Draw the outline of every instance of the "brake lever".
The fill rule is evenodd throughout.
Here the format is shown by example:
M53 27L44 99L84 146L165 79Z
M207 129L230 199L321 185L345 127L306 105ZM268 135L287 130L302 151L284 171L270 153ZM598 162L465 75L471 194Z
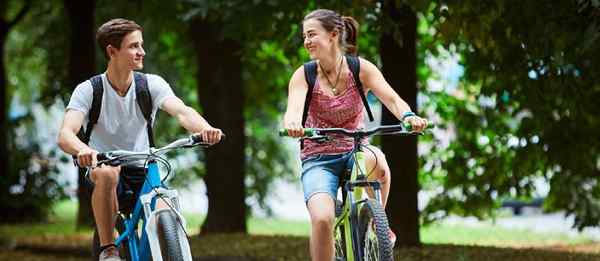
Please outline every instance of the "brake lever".
M312 140L319 143L323 143L331 140L331 137L324 135L316 135L314 136L303 138L304 139Z
M424 135L424 132L408 131L395 131L393 132L381 132L374 135L378 135L380 136L385 135L393 135L402 134L402 136L407 136L415 134L418 135Z

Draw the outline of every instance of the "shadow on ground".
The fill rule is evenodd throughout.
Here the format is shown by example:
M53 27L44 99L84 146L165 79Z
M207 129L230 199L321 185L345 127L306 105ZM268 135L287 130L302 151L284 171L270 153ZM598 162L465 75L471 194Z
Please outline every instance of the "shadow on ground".
M304 237L284 236L270 236L230 234L226 235L193 236L191 240L192 252L196 261L280 261L309 260L308 251L308 238ZM600 260L600 244L595 244L560 246L549 246L541 248L518 248L454 245L436 245L408 248L400 248L395 250L395 260L430 260L451 261L460 260L464 261L477 260L515 260L519 261L548 260ZM22 261L53 260L90 260L89 246L90 242L89 238L83 237L74 237L46 236L21 239L9 250L5 249L0 252L0 260Z

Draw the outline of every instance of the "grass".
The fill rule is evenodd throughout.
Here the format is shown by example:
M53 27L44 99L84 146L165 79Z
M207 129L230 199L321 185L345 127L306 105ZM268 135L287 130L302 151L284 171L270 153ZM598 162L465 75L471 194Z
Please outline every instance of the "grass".
M505 229L490 225L471 227L455 225L434 225L422 228L421 236L424 246L419 248L402 248L395 251L396 260L461 260L465 261L480 260L600 260L600 246L581 236L571 237L560 234L545 234L522 230ZM186 215L191 239L190 243L194 254L204 256L194 260L309 260L308 241L310 227L309 222L259 218L249 218L248 225L250 235L236 234L196 236L204 217L197 215ZM0 225L0 235L10 235L17 243L17 250L3 251L0 243L0 260L88 260L89 244L92 230L76 231L74 225L76 206L74 202L66 201L55 206L55 214L47 224L21 224L12 226ZM231 258L218 259L226 256Z
M421 228L421 239L423 243L434 244L460 244L494 246L538 246L562 244L580 244L589 243L591 239L581 236L573 237L563 234L538 233L526 230L507 229L491 225L483 225L475 227L471 227L456 225L437 225ZM48 223L22 224L17 226L5 225L0 225L0 235L11 235L15 238L30 237L34 235L44 236L61 235L70 235L81 236L90 235L92 231L88 229L77 232L74 225L76 213L76 203L72 201L63 201L55 206L54 213ZM308 221L283 220L268 218L249 218L248 223L249 233L255 235L287 235L308 237L310 233L310 225ZM197 234L205 216L191 214L186 214L188 233Z
M476 227L471 227L455 225L432 225L421 229L421 239L423 243L479 245L484 246L502 246L521 247L546 246L550 245L579 244L590 243L592 239L582 236L571 236L559 233L542 233L519 229L510 229L489 225L484 225Z

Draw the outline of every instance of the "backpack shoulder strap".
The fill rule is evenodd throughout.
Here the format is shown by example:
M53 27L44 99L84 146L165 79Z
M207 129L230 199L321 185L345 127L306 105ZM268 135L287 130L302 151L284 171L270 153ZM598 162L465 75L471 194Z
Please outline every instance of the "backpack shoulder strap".
M370 121L374 121L374 118L367 99L363 89L362 87L362 83L359 76L360 70L360 62L359 57L346 54L346 57L349 68L351 71L353 75L355 84L358 89L360 95L363 103L365 107Z
M316 61L311 61L304 64L304 73L306 82L308 86L308 88L304 105L304 107L302 119L302 126L304 126L307 119L309 107L312 96L312 94L316 80L317 74L317 65Z
M138 104L147 123L147 130L149 142L150 147L155 147L152 128L152 111L153 107L151 95L148 86L147 77L144 73L134 72L135 89L136 95L136 100Z
M80 129L78 136L84 144L88 144L90 140L91 133L95 125L98 121L100 112L101 110L103 94L103 85L101 75L96 75L89 79L91 83L93 90L92 104L88 113L88 122L85 130Z

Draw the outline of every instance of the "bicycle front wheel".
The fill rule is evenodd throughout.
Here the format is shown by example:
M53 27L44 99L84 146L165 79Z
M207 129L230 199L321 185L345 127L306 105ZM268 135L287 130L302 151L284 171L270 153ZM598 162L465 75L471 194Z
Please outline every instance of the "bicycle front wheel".
M360 211L359 218L359 238L362 260L367 261L377 260L380 261L393 261L393 246L388 234L389 228L387 217L382 207L377 201L370 199L364 203Z
M178 234L178 230L182 229L177 219L177 215L173 211L169 210L163 210L157 213L157 234L160 246L162 257L164 261L177 261L184 260L181 245L180 239Z
M335 226L334 235L335 258L334 260L337 261L346 261L346 250L344 227L343 225L340 225L336 227Z

